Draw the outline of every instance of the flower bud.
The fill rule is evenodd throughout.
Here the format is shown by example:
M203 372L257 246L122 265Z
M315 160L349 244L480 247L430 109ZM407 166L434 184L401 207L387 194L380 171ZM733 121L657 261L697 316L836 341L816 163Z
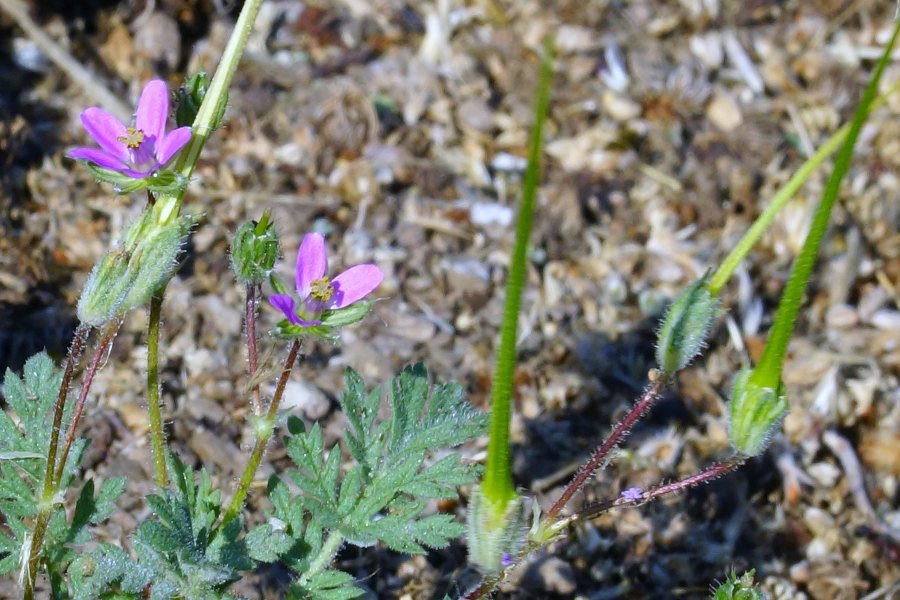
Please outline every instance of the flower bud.
M496 507L486 496L479 485L472 489L467 518L467 537L470 561L487 574L496 574L506 567L511 557L517 556L523 545L527 534L525 513L522 498L517 496L511 500L504 506Z
M171 220L168 224L155 226L139 243L131 258L129 266L134 273L133 283L120 308L122 313L142 305L149 301L153 294L171 278L178 264L178 256L185 244L190 227L190 219L186 217Z
M746 456L757 456L764 451L788 410L789 406L783 384L779 382L777 389L762 386L752 381L752 370L744 369L738 375L733 385L730 410L730 440L733 447Z
M768 597L759 587L754 584L754 579L755 571L751 570L738 577L734 571L729 576L727 580L714 589L711 600L764 600Z
M231 255L233 271L240 282L258 284L268 279L277 259L279 242L275 231L270 212L266 210L259 222L247 221L239 226L233 238Z
M208 91L210 83L210 78L205 71L199 71L186 80L176 93L176 106L175 117L178 126L189 126L193 124L202 103ZM217 128L221 123L227 102L225 102L213 119L212 127Z
M659 331L656 352L658 368L666 374L672 374L685 367L702 349L717 313L718 300L711 295L707 287L707 275L687 287L667 311Z
M83 289L77 307L77 315L80 321L88 325L99 326L117 317L120 313L120 308L133 282L133 274L129 269L129 255L124 249L120 248L108 252L95 266L91 272Z
M78 303L77 314L82 322L96 326L101 325L148 301L153 294L170 278L177 264L177 258L186 240L191 221L188 217L174 219L164 225L156 222L154 210L150 209L131 225L124 236L122 245L108 252L94 268L88 278Z

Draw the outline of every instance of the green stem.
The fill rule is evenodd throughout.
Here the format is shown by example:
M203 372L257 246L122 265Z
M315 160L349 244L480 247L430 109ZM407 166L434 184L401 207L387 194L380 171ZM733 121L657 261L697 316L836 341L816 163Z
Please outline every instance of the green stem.
M222 527L239 515L269 441L273 433L280 403L287 383L300 349L300 340L296 339L291 345L272 399L270 403L266 414L256 425L256 439L249 460L239 481L239 485L223 518Z
M67 397L75 367L79 360L91 327L82 323L77 327L69 349L60 386L54 408L54 414L43 485L42 502L43 507L36 518L28 551L28 560L24 583L24 597L30 600L34 593L34 585L39 567L40 551L48 522L55 493L54 479L59 440Z
M316 557L311 563L300 579L301 584L306 583L323 570L329 565L340 548L344 541L344 536L338 531L334 530L329 533Z
M550 100L550 87L553 71L553 50L552 41L547 39L542 60L536 100L534 121L530 136L528 165L524 177L522 198L517 221L514 249L510 262L501 330L501 339L497 352L492 389L490 431L485 474L482 487L485 497L502 511L515 496L509 461L509 434L513 385L516 362L517 327L523 287L527 271L526 259L533 218L534 205L540 178L541 151L543 139L543 126L547 116Z
M822 198L815 210L809 232L794 265L777 310L768 341L758 364L751 375L751 382L762 387L778 389L787 348L792 337L795 324L809 279L813 270L818 252L829 223L832 209L839 195L841 183L849 168L856 142L876 95L877 86L900 30L900 20L898 20L893 33L854 114L846 139L836 157L833 170L826 184Z
M851 129L851 124L847 123L836 132L808 159L803 163L782 188L778 191L764 211L756 220L738 243L726 257L711 278L708 284L709 291L715 297L719 294L736 269L771 224L776 216L793 197L819 166L844 143ZM900 90L900 82L873 102L868 111L874 110L884 103L892 94Z
M159 344L161 311L165 285L151 298L148 322L147 385L147 396L151 445L154 466L155 480L158 487L163 488L168 484L168 477L165 450L166 446L161 415L161 403L159 377Z

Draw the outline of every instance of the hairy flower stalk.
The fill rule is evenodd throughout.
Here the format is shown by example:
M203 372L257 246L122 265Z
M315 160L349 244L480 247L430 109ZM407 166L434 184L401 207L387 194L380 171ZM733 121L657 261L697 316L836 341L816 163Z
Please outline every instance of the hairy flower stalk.
M54 412L54 424L52 432L43 491L39 512L35 518L22 579L24 589L23 596L26 600L31 600L34 596L34 586L41 564L41 553L44 537L53 511L58 501L57 496L77 427L94 377L108 349L115 334L115 327L109 327L100 340L90 365L83 377L81 389L74 413L69 424L65 441L58 462L56 459L58 440L68 387L71 380L71 372L83 347L89 328L82 325L76 331L76 336L70 349L69 357Z
M265 416L256 423L256 439L249 460L241 477L236 491L223 518L222 526L233 520L239 515L274 429L278 414L278 409L291 373L296 362L300 348L300 339L295 339L291 344L274 393Z

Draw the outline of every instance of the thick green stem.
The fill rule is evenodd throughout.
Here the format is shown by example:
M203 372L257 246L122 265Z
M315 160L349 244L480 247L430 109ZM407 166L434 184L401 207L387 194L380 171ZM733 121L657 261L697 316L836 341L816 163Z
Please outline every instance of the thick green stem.
M231 521L239 515L256 474L258 468L274 429L278 414L278 410L285 388L298 355L300 347L300 339L292 342L273 396L265 416L256 425L256 439L249 460L241 477L236 491L223 518L223 526Z
M151 299L148 324L147 383L147 396L151 445L154 466L155 480L158 487L163 488L168 484L168 477L165 451L166 447L161 412L161 402L159 378L159 343L161 312L165 285Z
M844 143L851 129L851 123L843 126L829 138L814 154L801 165L784 186L778 191L764 211L759 216L738 243L726 257L710 279L708 289L713 296L718 296L722 289L729 280L735 270L772 223L776 216L800 189L819 166ZM875 100L869 110L874 110L895 92L900 91L900 84L896 84L886 93Z
M874 101L878 84L900 30L899 19L893 33L854 114L846 139L836 157L833 170L828 180L821 200L816 208L808 234L793 267L775 315L775 319L762 356L751 376L751 382L762 387L777 389L780 383L784 360L809 279L813 269L820 246L828 227L832 209L839 195L842 180L849 169L855 144Z
M550 99L550 87L553 71L553 43L548 39L542 59L535 109L534 123L530 134L528 163L523 182L523 193L517 221L514 250L510 261L501 331L501 339L497 352L492 388L490 432L485 475L482 486L485 497L501 511L505 511L507 503L516 496L509 463L509 435L513 386L516 363L517 325L527 267L526 259L533 218L534 205L540 178L540 165L544 123L548 112Z

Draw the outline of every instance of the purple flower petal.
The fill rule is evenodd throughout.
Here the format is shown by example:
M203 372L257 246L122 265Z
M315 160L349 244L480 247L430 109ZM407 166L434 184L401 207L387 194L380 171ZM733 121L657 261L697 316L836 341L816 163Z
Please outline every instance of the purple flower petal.
M192 128L186 126L174 130L166 135L156 147L156 157L160 165L164 165L168 163L176 153L180 151L190 140L192 135Z
M68 157L78 160L86 160L96 164L101 167L124 173L127 170L123 162L105 151L98 148L86 147L80 147L71 150L67 154Z
M153 139L155 144L160 143L164 138L169 109L168 89L164 81L158 80L151 80L144 87L139 100L136 112L135 125L137 129L143 131L144 135Z
M289 321L293 324L306 327L320 324L322 321L306 321L297 316L295 312L296 302L292 296L285 294L275 294L269 297L269 301L271 305L281 311Z
M323 277L327 269L327 253L324 237L317 233L309 233L304 236L298 251L295 276L295 283L296 289L301 298L305 300L310 294L312 282Z
M112 115L97 107L90 107L81 113L81 120L86 130L102 149L112 156L124 161L127 157L126 146L117 139L126 134L126 127Z
M330 304L332 308L342 308L361 299L376 289L382 282L384 275L380 268L373 264L364 264L351 267L332 280L335 292Z
M621 492L621 498L626 501L633 502L637 502L642 498L644 493L642 489L637 487L631 487Z

